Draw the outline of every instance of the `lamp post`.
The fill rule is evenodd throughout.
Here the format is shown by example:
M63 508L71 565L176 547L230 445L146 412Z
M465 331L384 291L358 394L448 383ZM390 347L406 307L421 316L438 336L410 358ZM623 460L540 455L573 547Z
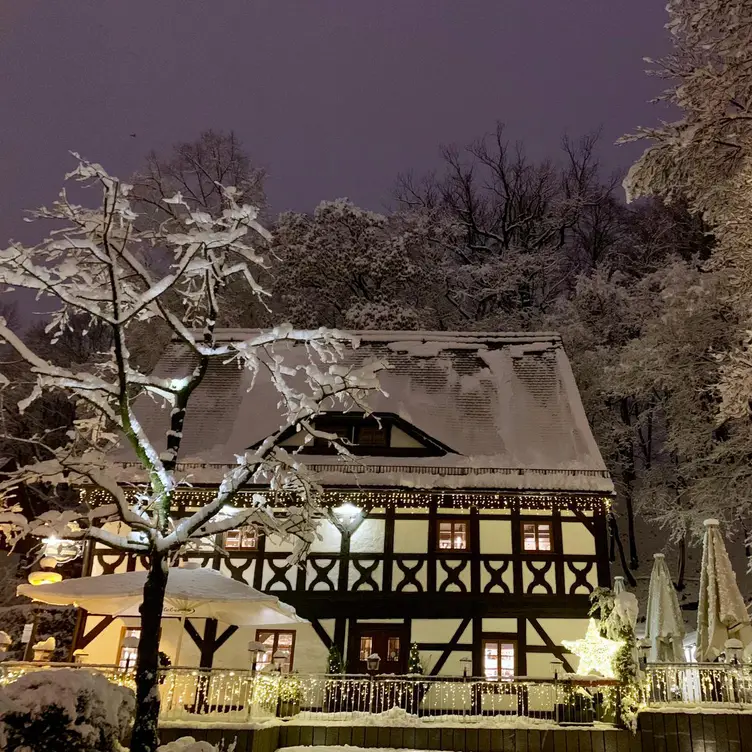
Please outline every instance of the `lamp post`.
M561 705L558 688L559 676L563 668L563 662L559 660L554 660L550 662L551 671L554 681L554 718L556 723L558 723L560 719L560 711Z
M725 651L726 662L732 664L739 665L741 661L743 650L743 644L740 640L733 638L726 640L724 645Z
M652 647L651 642L648 638L644 638L638 643L639 661L639 666L641 671L646 671L649 657Z
M284 664L288 661L290 656L290 652L286 650L280 649L273 654L272 659L276 670L280 673L282 673L282 668Z
M367 656L366 661L367 670L370 677L371 713L376 713L375 681L375 676L378 671L381 659L379 654L374 652Z
M267 647L264 643L257 641L249 641L247 649L249 653L252 672L255 674L257 670L258 656L266 652Z

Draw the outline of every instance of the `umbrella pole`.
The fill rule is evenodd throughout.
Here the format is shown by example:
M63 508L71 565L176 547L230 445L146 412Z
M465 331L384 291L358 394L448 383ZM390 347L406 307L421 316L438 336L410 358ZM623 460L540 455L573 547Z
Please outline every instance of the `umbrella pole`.
M186 615L182 614L179 621L179 632L177 640L175 659L175 667L180 666L180 655L183 637Z

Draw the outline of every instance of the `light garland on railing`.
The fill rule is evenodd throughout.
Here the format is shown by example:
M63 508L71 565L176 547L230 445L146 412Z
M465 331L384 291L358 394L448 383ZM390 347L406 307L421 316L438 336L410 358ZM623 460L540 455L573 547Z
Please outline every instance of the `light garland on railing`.
M348 503L364 509L383 508L427 508L432 500L436 500L439 508L471 509L552 509L558 506L571 505L582 511L608 511L611 501L608 496L573 493L522 493L427 491L394 489L362 490L326 490L320 502L324 507L335 507ZM288 492L274 492L262 490L245 490L238 493L232 504L241 508L253 504L253 497L258 495L269 497L270 506L285 507L299 503L298 496ZM188 508L199 507L213 500L217 490L209 488L178 489L174 495L175 502ZM80 490L81 500L94 506L111 502L111 495L102 489L84 488ZM136 488L129 488L124 490L128 499L134 499L139 492Z
M601 695L613 689L613 682L603 681L602 687L594 677L594 686L587 691L565 680L493 680L458 678L452 681L435 678L378 676L374 677L257 673L216 669L208 671L169 669L162 709L163 718L218 714L227 719L238 713L247 718L278 715L285 718L302 712L301 718L324 719L346 715L351 718L361 714L381 714L397 707L413 717L430 716L438 713L466 717L492 713L513 713L530 718L550 719L558 707L569 705L570 711L590 713L604 719Z

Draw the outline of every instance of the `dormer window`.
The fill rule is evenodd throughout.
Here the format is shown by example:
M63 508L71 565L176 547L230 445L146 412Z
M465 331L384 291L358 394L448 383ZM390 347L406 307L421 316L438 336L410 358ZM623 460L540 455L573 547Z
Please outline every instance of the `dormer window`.
M336 436L353 455L370 456L419 457L440 456L451 453L451 449L398 416L390 413L380 413L376 415L367 415L355 413L327 413L314 417L313 422L314 428L318 431ZM331 440L317 436L310 439L302 429L298 431L292 430L282 438L281 445L306 454L328 455L336 453L336 448L332 446Z

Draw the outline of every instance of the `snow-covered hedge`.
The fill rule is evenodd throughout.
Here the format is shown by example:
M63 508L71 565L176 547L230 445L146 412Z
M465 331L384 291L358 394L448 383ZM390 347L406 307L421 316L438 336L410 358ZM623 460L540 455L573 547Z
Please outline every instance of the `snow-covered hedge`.
M131 726L135 709L135 697L132 690L109 682L105 677L84 670L62 669L31 672L0 689L0 750L44 750L48 752L109 752L125 741Z
M167 744L159 747L157 752L219 752L217 747L205 741L196 741L195 738L189 736L183 737Z

